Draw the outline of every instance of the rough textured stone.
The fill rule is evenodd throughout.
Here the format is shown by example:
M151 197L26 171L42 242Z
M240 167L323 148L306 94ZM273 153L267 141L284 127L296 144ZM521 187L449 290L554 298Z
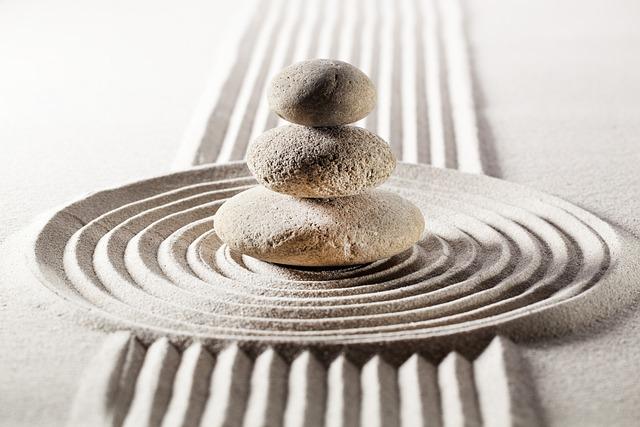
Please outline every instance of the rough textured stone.
M233 250L265 261L300 266L330 266L362 264L394 255L407 249L419 240L424 228L424 221L421 211L409 201L391 192L379 190L372 190L359 195L332 199L301 199L273 192L263 187L256 187L232 197L217 211L214 221L215 233Z
M354 195L383 183L391 174L396 164L395 158L388 145L381 138L365 129L352 126L317 128L293 125L288 125L269 130L261 135L250 145L247 156L248 165L257 180L263 185L274 191L300 197L336 197Z
M355 122L367 116L374 109L376 102L376 92L373 83L362 71L350 64L341 61L325 59L313 59L294 64L282 70L272 81L269 87L268 96L269 105L274 112L286 120L295 123L308 126L331 126L342 125Z

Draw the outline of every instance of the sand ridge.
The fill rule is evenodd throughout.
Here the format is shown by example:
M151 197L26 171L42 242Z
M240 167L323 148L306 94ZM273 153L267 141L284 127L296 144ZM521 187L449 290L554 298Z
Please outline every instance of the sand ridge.
M404 340L408 349L464 334L482 336L481 330L513 329L515 336L531 336L573 328L598 316L598 308L607 310L624 301L631 288L619 285L622 275L633 276L629 262L638 251L638 241L618 232L591 214L556 198L499 180L423 166L400 164L396 175L382 188L399 193L417 205L431 226L420 242L408 251L385 260L338 271L309 270L280 267L230 252L212 231L212 216L225 199L255 184L243 162L220 166L209 166L141 182L92 195L54 214L35 239L34 267L45 283L59 294L82 304L107 324L160 335L166 333L210 340L238 339L258 343L278 341L295 345L356 344Z

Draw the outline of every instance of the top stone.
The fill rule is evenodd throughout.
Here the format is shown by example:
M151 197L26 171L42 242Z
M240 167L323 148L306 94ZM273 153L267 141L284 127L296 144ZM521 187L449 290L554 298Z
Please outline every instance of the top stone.
M367 116L375 108L376 98L375 87L369 78L357 68L345 62L326 59L313 59L294 64L284 69L274 77L268 90L268 101L271 109L283 119L301 125L319 127L344 125L355 122Z

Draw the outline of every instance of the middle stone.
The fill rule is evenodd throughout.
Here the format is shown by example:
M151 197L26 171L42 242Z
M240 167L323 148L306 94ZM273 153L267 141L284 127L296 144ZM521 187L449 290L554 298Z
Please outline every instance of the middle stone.
M367 189L380 185L390 176L396 165L396 160L387 143L379 137L365 129L353 126L322 127L317 128L294 125L286 125L269 130L260 135L249 147L247 155L247 164L259 183L274 191L298 197L311 198L326 198L356 195Z

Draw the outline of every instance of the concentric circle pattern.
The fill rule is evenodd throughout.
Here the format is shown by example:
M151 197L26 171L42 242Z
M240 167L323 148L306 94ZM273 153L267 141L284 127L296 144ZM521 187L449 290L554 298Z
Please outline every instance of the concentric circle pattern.
M589 213L559 199L496 179L414 165L399 165L395 175L385 187L408 198L423 210L428 229L420 243L403 253L371 264L332 270L298 269L266 263L231 251L213 233L214 214L225 200L255 184L243 163L194 169L94 194L59 211L49 219L36 237L35 254L38 272L48 286L62 296L82 304L110 321L149 329L216 338L263 339L302 342L379 342L406 336L415 338L446 335L488 326L493 327L540 312L557 310L559 319L566 315L559 308L574 299L587 297L594 287L613 287L612 271L621 250L621 241L610 226Z

